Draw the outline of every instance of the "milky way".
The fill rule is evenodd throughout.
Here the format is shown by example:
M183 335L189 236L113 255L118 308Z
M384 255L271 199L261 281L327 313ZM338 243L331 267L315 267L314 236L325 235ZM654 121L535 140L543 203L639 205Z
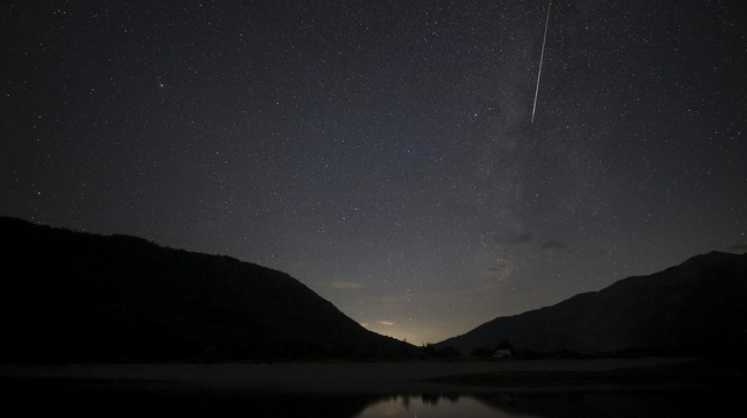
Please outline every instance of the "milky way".
M580 292L596 290L628 275L652 273L699 253L715 250L747 251L747 77L747 14L743 1L556 1L552 6L535 122L531 122L547 6L545 0L528 1L280 1L276 2L228 1L6 2L0 8L0 142L0 214L89 232L134 234L168 246L235 257L290 273L368 328L419 344L463 333L489 319L551 304Z

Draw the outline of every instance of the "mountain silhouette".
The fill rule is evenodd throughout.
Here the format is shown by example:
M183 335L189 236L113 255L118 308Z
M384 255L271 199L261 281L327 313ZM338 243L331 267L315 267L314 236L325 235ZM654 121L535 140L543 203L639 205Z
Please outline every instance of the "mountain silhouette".
M415 348L409 344L368 331L297 280L284 273L224 256L208 255L163 247L143 239L124 235L104 236L36 225L16 218L0 217L0 253L2 257L2 290L0 294L0 328L4 337L0 349L0 363L39 362L247 361L258 360L397 358L413 355Z
M712 253L696 256L679 265L648 276L629 277L597 292L580 294L555 305L509 317L500 317L481 325L465 334L440 342L437 347L452 347L464 354L469 354L476 349L494 348L508 343L518 352L595 354L634 351L676 355L705 355L738 354L747 348L747 254Z

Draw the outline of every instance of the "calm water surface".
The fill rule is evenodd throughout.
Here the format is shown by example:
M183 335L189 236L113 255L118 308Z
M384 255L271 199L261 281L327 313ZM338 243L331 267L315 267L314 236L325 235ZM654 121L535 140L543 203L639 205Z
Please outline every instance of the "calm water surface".
M510 414L490 406L472 397L430 398L414 397L397 397L386 400L382 400L368 407L355 418L379 418L384 417L399 418L412 417L425 418L448 417L460 417L483 418L528 416L529 415Z
M49 416L70 415L78 417L101 416L203 416L220 417L227 416L261 418L265 417L342 418L428 418L449 417L472 418L504 417L542 417L551 418L592 417L649 417L663 418L743 416L741 398L737 389L732 393L720 391L686 390L623 392L580 392L543 394L507 393L437 396L389 396L377 395L301 394L297 395L248 393L244 391L213 388L174 388L154 390L150 387L132 383L110 382L105 385L83 381L46 380L42 381L7 380L0 383L0 395L5 411L23 411L23 416Z
M356 418L381 418L385 417L398 418L430 418L461 417L465 418L548 417L558 418L583 417L726 417L740 414L736 398L727 394L706 393L695 391L683 391L665 392L609 393L525 394L520 395L504 394L440 397L393 397L380 400L367 406Z

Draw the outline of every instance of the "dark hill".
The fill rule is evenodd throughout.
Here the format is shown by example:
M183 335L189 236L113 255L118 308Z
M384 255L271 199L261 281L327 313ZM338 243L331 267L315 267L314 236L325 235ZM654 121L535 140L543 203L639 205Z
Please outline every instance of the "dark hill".
M162 247L142 239L128 236L102 236L36 225L14 218L0 218L0 252L3 262L0 296L0 327L3 337L0 346L0 362L205 361L278 360L344 358L391 358L411 355L415 347L368 331L298 281L283 273L227 257L207 255Z
M477 348L497 347L506 341L518 350L540 353L574 352L583 354L637 351L684 355L735 354L747 350L747 254L739 255L713 252L691 258L681 265L650 275L623 279L600 291L578 295L556 305L514 316L497 318L478 327L464 335L452 338L438 344L442 347L451 346L467 355Z

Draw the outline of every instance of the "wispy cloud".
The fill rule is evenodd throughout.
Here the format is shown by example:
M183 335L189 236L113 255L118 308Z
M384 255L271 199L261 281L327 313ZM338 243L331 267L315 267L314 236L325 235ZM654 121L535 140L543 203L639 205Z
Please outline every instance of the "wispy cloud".
M542 243L539 249L543 252L562 252L569 251L571 248L570 244L560 240L552 239L554 240L549 240Z
M516 236L510 238L507 242L508 244L513 245L520 245L530 243L534 240L533 234L529 233L523 233Z
M384 326L394 326L395 324L396 323L386 320L378 320L377 323Z
M741 243L736 243L732 245L729 247L729 251L740 253L744 253L747 252L747 242L743 242Z
M525 232L513 235L506 235L497 237L495 240L498 244L501 244L509 246L519 246L532 243L534 241L534 237L532 233Z
M344 281L337 281L332 284L334 288L346 290L355 290L360 289L364 286L362 284L358 282Z
M497 261L487 268L487 271L494 273L500 277L504 277L512 271L513 268L510 262L500 260L502 261Z

